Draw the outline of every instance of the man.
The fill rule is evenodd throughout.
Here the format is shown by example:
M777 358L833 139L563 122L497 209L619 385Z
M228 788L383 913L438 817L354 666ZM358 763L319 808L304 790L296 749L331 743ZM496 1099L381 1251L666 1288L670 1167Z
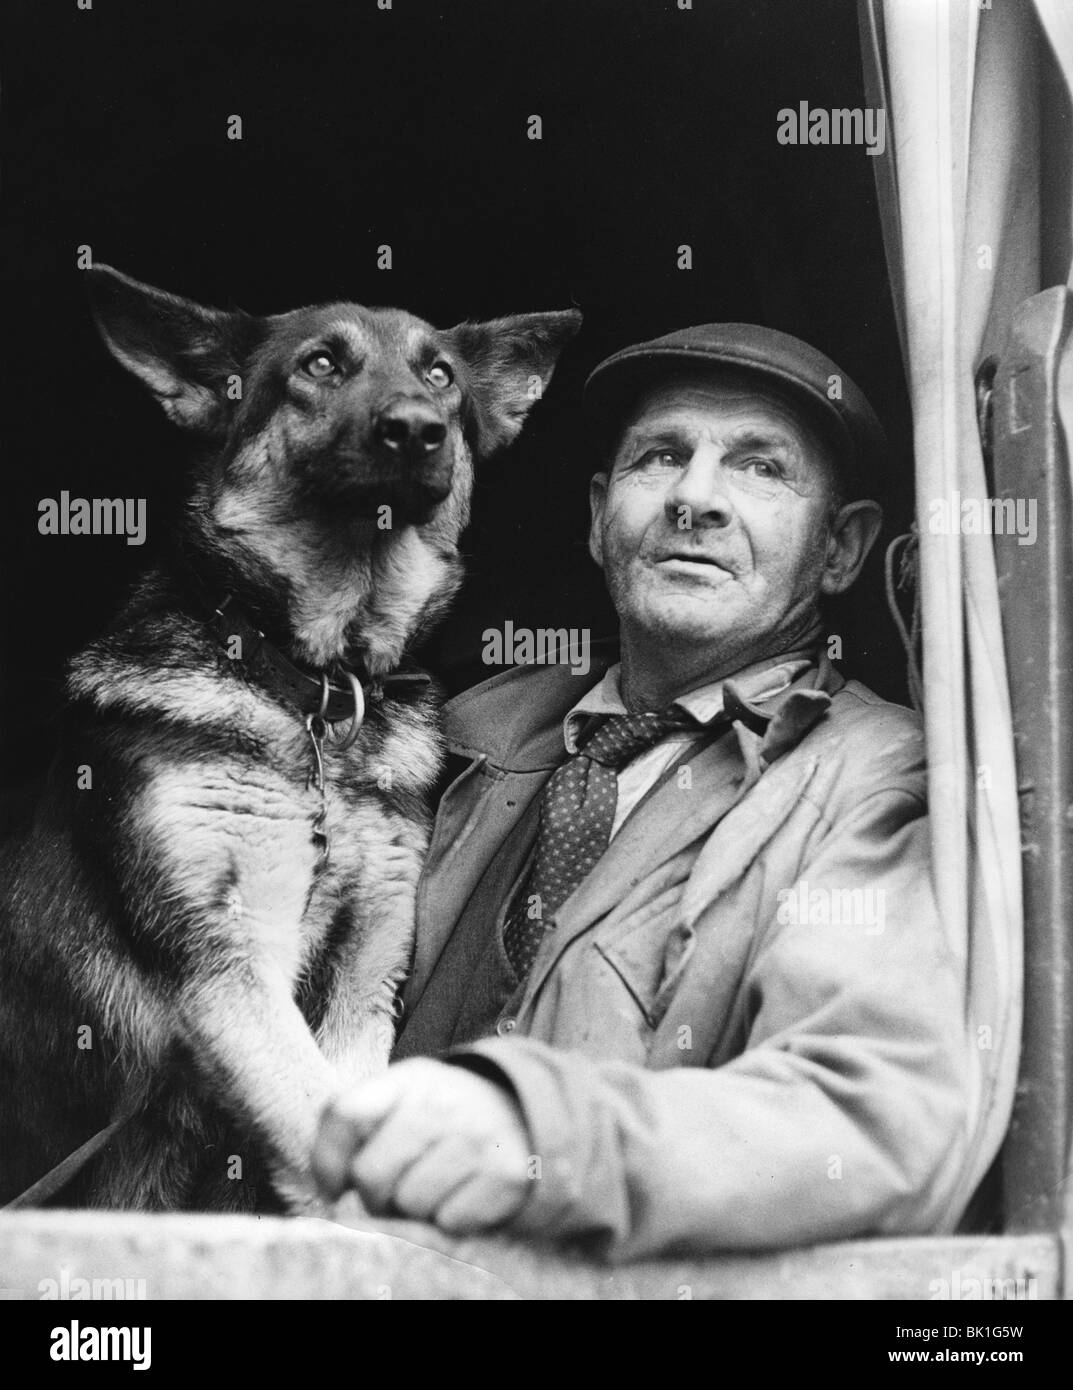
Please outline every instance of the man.
M581 700L568 667L520 667L458 697L446 710L449 748L465 762L442 800L419 896L418 942L396 1057L388 1073L342 1096L323 1120L314 1164L328 1194L353 1185L373 1211L423 1219L457 1234L491 1228L583 1243L610 1258L779 1245L859 1235L948 1229L959 1217L965 1082L962 982L944 940L930 886L923 741L915 715L840 677L825 657L822 602L852 586L882 524L876 494L886 442L865 397L834 364L800 340L754 326L711 324L626 349L597 367L585 389L588 408L607 442L606 467L591 480L591 548L620 618L621 661L606 657Z

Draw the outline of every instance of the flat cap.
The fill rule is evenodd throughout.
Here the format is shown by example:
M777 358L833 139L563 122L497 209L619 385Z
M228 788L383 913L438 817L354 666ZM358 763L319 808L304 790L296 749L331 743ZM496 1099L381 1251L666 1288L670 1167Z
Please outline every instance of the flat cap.
M713 323L687 328L623 349L601 362L588 377L583 395L589 420L605 440L609 431L625 423L626 415L642 391L674 367L721 367L756 374L797 402L838 449L844 477L863 495L882 491L888 480L891 453L884 428L861 390L833 361L807 343L791 335L755 324Z

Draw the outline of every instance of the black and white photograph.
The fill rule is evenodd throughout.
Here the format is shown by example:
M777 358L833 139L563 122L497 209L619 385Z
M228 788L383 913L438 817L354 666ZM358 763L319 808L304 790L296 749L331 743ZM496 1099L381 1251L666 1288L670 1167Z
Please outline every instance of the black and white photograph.
M0 660L0 1300L31 1376L68 1361L174 1371L199 1365L175 1304L247 1304L240 1326L301 1333L301 1305L345 1301L740 1301L774 1306L742 1339L825 1326L862 1369L908 1361L1032 1364L1040 1304L1073 1297L1073 4L1047 0L7 0L0 22L0 239L4 252Z

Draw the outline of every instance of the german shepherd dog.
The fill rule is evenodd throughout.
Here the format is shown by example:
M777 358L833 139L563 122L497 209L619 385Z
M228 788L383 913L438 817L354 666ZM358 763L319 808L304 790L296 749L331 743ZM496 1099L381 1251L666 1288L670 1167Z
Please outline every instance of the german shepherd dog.
M197 442L190 499L167 555L143 580L106 632L70 663L66 728L32 826L7 847L0 872L0 1201L8 1201L86 1143L90 1156L51 1201L115 1208L244 1210L269 1205L315 1210L308 1164L321 1108L336 1089L385 1067L393 1038L395 989L410 963L415 887L427 839L427 796L441 766L435 695L425 675L408 668L407 650L443 611L460 584L459 538L468 516L475 464L512 441L581 321L576 311L527 314L440 331L406 312L339 303L261 318L203 307L99 266L88 273L93 314L109 349Z

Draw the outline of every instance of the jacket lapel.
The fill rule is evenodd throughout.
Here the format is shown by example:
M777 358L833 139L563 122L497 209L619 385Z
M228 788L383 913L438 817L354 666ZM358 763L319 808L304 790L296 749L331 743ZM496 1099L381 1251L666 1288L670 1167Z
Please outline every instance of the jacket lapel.
M489 770L485 755L476 758L446 792L441 803L426 863L418 886L416 912L417 923L413 967L402 994L406 1012L415 1008L467 903L492 862L550 776L552 769L520 773Z
M565 756L561 721L586 690L599 681L615 654L595 644L587 683L560 666L515 669L460 695L446 706L443 718L449 751L470 761L442 796L417 896L417 927L413 965L402 994L405 1011L415 1008L468 901L496 856Z

